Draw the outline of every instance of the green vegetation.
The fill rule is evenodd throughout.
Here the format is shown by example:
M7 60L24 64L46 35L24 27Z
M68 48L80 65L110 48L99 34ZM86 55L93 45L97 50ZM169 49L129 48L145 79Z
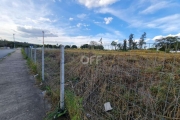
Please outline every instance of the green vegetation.
M79 48L84 49L98 49L103 50L105 48L101 45L93 45L85 44L83 45Z
M0 47L7 47L14 48L14 43L16 48L21 47L23 48L32 46L35 47L42 47L42 45L29 43L25 42L20 42L14 41L16 42L12 41L9 41L5 39L0 39ZM45 44L44 46L47 48L59 48L59 45L55 45Z
M64 112L59 111L59 106L57 107L56 108L54 111L49 111L46 116L44 120L51 120L55 119L55 120L64 115L67 113L67 110L62 111Z
M79 48L75 45L72 45L71 48L75 49Z
M68 110L68 112L70 116L71 120L81 120L82 118L83 107L82 106L82 98L80 98L73 93L72 91L68 90L65 91L65 96L66 106Z
M65 48L66 49L68 49L72 47L70 45L66 45Z
M29 47L30 45L34 45L35 46L34 44L30 44L25 42L19 42L15 41L17 42L12 41L8 41L4 39L3 41L1 38L0 43L0 47L7 47L14 48L14 43L16 48L19 47ZM36 45L36 46L40 46L41 45Z
M32 73L35 74L39 73L38 72L37 70L37 66L30 58L29 59L25 53L24 49L21 49L22 54L25 60L26 58L27 62L27 63L30 68Z

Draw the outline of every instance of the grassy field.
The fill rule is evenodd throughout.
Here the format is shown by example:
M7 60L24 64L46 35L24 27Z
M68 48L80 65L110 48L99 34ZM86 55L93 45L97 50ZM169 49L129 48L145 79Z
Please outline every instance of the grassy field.
M148 50L134 50L126 52L118 51L89 50L88 50L70 49L65 51L65 82L66 80L65 88L66 92L65 97L67 109L71 118L75 120L88 119L112 120L127 119L180 119L180 54L159 52ZM59 87L60 72L59 68L60 64L60 50L45 50L45 76L47 95L51 97L53 108L57 107L59 99ZM102 55L97 65L95 59L91 64L82 64L81 58L84 56L90 57L94 55ZM37 60L39 67L37 67L40 72L41 55L41 51L37 51ZM105 112L104 103L110 102L112 110Z

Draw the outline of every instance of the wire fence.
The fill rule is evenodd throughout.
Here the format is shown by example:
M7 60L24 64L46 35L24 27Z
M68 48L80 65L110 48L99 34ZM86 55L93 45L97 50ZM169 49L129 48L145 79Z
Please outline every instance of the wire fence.
M180 53L167 53L154 50L132 50L124 52L120 51L108 50L82 49L65 49L65 104L71 118L89 120L118 120L153 119L151 120L162 119L166 120L175 119L180 119ZM45 48L44 57L44 81L47 93L51 97L54 107L58 104L60 92L60 49L49 49ZM42 52L41 48L31 49L26 47L25 51L28 57L32 59L36 63L39 76L41 76L42 66ZM104 46L108 48L110 46Z

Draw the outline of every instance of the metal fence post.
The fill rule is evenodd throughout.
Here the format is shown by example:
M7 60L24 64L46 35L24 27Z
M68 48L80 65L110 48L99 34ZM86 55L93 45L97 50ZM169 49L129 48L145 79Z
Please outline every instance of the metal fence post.
M28 49L28 59L29 57L29 47Z
M34 48L34 63L36 63L36 48Z
M44 45L42 48L42 81L44 81Z
M30 59L31 57L31 48L28 48L29 52L28 51L29 57Z
M31 61L33 57L32 54L32 48L30 48L30 57Z
M26 56L27 54L27 49L25 48L24 48Z
M64 47L62 44L60 51L61 49L60 56L60 62L61 60L60 64L61 62L60 67L60 109L63 110L64 110Z

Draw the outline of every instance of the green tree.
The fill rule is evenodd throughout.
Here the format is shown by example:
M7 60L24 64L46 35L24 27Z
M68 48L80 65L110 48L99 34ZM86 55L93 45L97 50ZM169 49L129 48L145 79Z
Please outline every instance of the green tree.
M179 50L179 40L178 42L179 38L176 36L167 36L169 37L164 37L161 39L156 39L155 41L157 42L156 47L160 47L160 50L168 52L170 49L173 49L177 51L178 48Z
M128 42L129 40L129 48L131 51L133 44L133 35L135 34L130 34L129 38Z
M133 41L132 45L133 49L137 49L137 42Z
M123 50L126 51L127 49L127 40L125 38L123 45Z
M80 48L82 49L87 48L89 48L89 45L88 44L84 44L83 45L82 44Z
M77 46L76 45L72 45L71 48L77 49Z
M146 32L144 32L141 37L139 43L139 48L142 49L142 46L147 43L145 41L146 36Z
M94 50L95 49L103 50L105 48L101 45L96 45L98 46L94 46Z
M119 44L118 42L117 47L120 51L123 47L124 46L120 43Z
M72 48L69 46L71 45L66 45L65 48L66 49Z
M111 45L115 47L115 49L116 51L117 43L118 42L112 41Z

